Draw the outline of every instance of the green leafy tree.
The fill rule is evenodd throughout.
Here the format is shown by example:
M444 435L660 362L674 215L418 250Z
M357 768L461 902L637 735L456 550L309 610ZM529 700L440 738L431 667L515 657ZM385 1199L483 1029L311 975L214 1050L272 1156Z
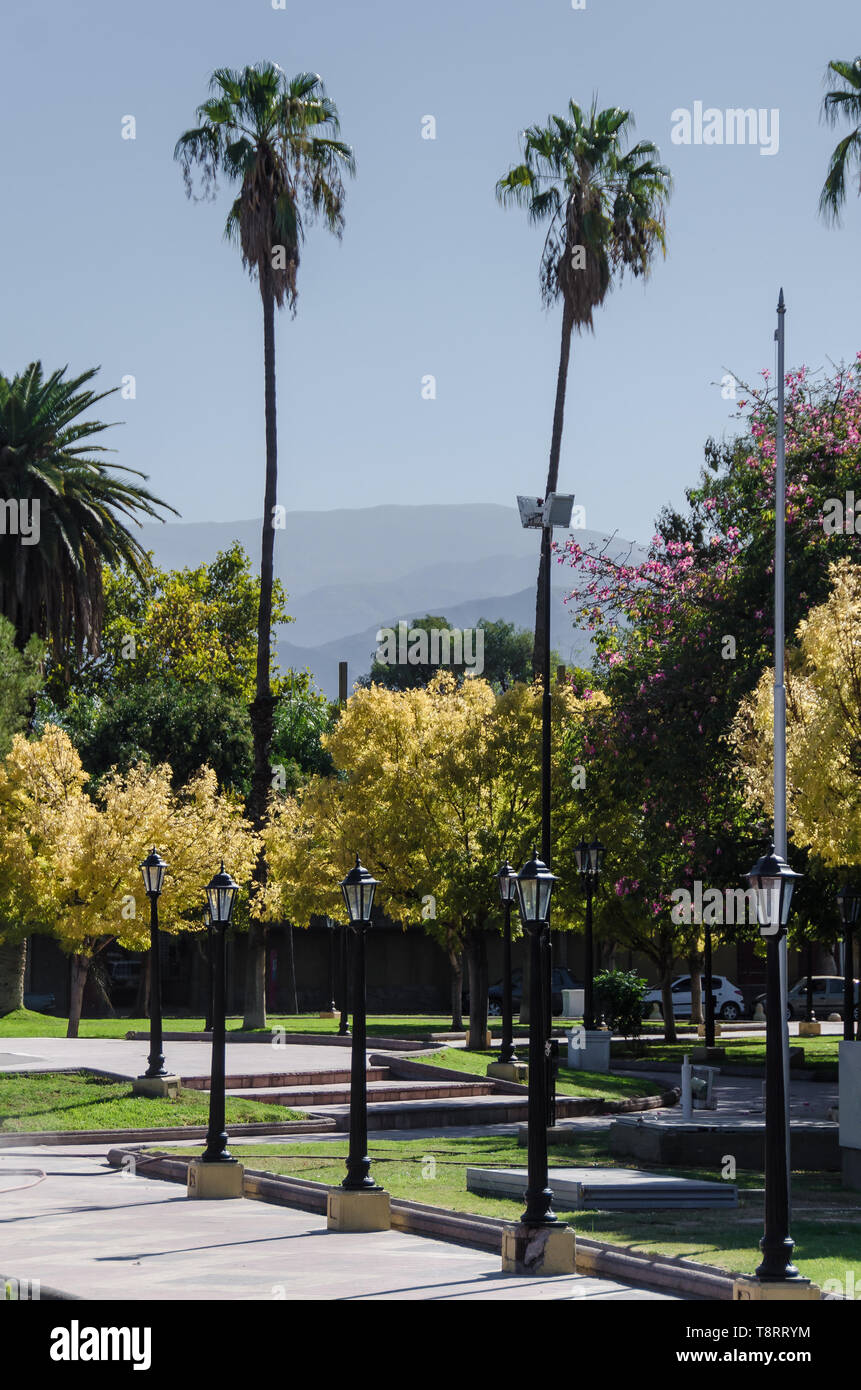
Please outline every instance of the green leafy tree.
M847 119L855 127L841 139L831 155L827 175L820 195L819 208L821 215L831 222L838 221L847 196L847 180L854 171L861 174L861 56L850 61L834 60L829 63L826 78L837 77L841 84L827 92L823 99L822 116L832 128Z
M251 728L246 703L211 683L199 682L183 685L170 676L122 689L106 698L79 698L71 700L60 716L63 728L72 738L86 771L95 785L114 769L125 772L140 763L171 766L175 788L185 784L203 765L213 768L220 786L247 796L252 764ZM48 707L39 723L57 722L57 713Z
M249 559L238 542L218 554L212 564L170 571L153 568L144 576L127 568L106 572L102 647L100 657L83 660L75 671L73 689L84 694L109 700L115 693L139 691L148 683L169 680L185 687L200 683L213 686L228 696L249 703L254 697L256 680L257 618L261 582L252 573ZM276 623L290 622L282 585L274 580L271 612ZM61 703L62 687L52 678L50 690ZM271 676L277 688L278 672L270 661Z
M547 308L562 300L562 331L546 491L550 495L557 486L572 331L593 330L593 312L603 303L616 277L621 278L626 270L635 277L647 275L656 251L665 249L665 209L672 189L669 170L659 163L659 151L652 142L639 142L626 151L623 146L633 123L632 113L616 107L598 111L596 100L587 111L570 101L567 116L550 116L546 126L530 126L522 136L522 159L497 182L497 195L503 204L515 203L526 208L530 222L548 224L540 266L541 299ZM537 593L533 670L542 670L544 638L544 566L542 558Z
M33 635L22 650L16 644L14 626L6 619L0 616L0 757L4 757L10 749L13 735L26 729L30 708L42 684L43 676L44 643Z
M27 509L27 526L38 525L35 543L21 535L20 514L18 544L6 542L0 550L0 612L13 623L21 644L34 634L49 639L59 667L65 667L69 649L98 651L103 615L102 566L124 564L140 576L148 568L148 557L125 523L153 517L167 506L129 478L145 476L120 465L109 465L96 456L109 451L95 440L109 426L98 420L80 418L113 391L97 393L87 388L98 368L67 380L65 367L45 377L41 362L34 362L12 379L0 374L0 496L7 505L13 502Z
M210 79L210 97L197 110L198 125L182 134L175 149L189 195L193 193L193 172L201 172L204 194L213 193L219 173L238 189L227 219L225 235L239 246L243 266L257 280L263 306L265 442L266 457L255 698L251 711L255 764L247 810L256 829L263 827L270 784L274 705L270 677L274 542L278 496L274 309L288 304L295 312L298 267L305 220L320 218L329 230L340 237L344 223L344 174L355 171L351 148L340 140L338 112L318 75L304 72L288 79L278 65L266 62L239 70L217 69ZM250 940L245 1009L245 1026L260 1027L265 1025L265 932L257 925ZM266 865L262 855L254 874L259 888L265 884Z

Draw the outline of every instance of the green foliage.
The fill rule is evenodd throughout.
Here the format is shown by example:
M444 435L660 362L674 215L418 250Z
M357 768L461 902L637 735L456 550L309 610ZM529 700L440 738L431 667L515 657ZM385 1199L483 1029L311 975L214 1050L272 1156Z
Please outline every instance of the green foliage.
M73 696L58 719L75 744L89 777L98 783L113 767L125 772L140 761L154 765L167 762L172 768L174 787L179 788L205 764L215 771L220 786L247 795L252 765L252 740L247 705L209 682L184 685L169 677L102 697ZM58 721L57 713L48 706L40 711L39 726Z
M9 751L14 734L22 731L27 725L29 706L42 684L43 672L44 644L35 636L31 637L22 652L15 644L15 630L11 623L0 615L0 758Z
M178 141L173 155L180 163L188 196L193 195L193 174L199 172L204 196L214 195L218 173L239 188L227 219L225 235L239 245L244 266L266 286L280 308L286 301L293 308L297 296L296 277L304 234L303 215L310 220L318 217L339 237L343 227L343 173L354 173L353 151L339 139L338 112L318 74L304 72L289 79L277 64L265 62L239 70L217 69L210 79L211 98L197 108L198 126L185 132Z
M841 83L823 97L822 114L827 123L834 127L844 118L856 124L840 141L832 153L826 178L820 196L819 211L828 221L837 221L845 203L847 177L861 168L861 56L852 60L832 60L828 66L827 78L838 77Z
M643 999L649 988L648 982L633 971L607 970L594 976L594 987L599 1011L603 1013L608 1026L615 1032L621 1033L625 1038L639 1038L642 1029L643 1013Z
M41 362L34 362L12 379L0 374L0 497L38 509L38 543L5 543L0 550L0 612L12 622L22 642L34 634L49 638L60 669L65 666L68 648L97 650L103 612L102 565L125 565L139 577L148 569L148 558L124 522L139 521L142 516L159 519L159 510L167 507L141 486L118 475L144 476L119 465L108 465L95 456L108 452L103 445L89 442L109 427L101 421L80 418L112 392L95 393L86 386L97 373L96 367L68 380L65 367L45 377Z
M592 328L593 310L602 304L616 274L646 275L656 249L664 249L665 208L672 188L669 170L657 162L659 152L653 142L639 142L624 153L623 142L634 121L632 113L616 107L598 111L596 100L587 111L569 100L566 116L549 116L546 127L530 126L522 135L522 159L496 184L499 201L526 207L530 221L548 223L541 263L541 290L543 302L550 305L561 296L577 330ZM575 253L584 252L582 264Z
M260 581L252 572L249 558L237 541L208 565L169 571L153 568L145 577L126 567L106 573L104 622L101 655L86 657L74 674L73 689L108 701L119 693L142 690L148 683L170 680L180 685L206 684L240 700L250 701L254 695ZM283 587L276 581L273 586L273 623L290 622ZM56 679L50 681L51 694L62 703L62 687Z
M337 718L338 706L329 702L323 694L315 689L309 671L297 672L289 670L281 683L278 701L275 707L272 749L272 766L284 768L285 789L294 790L311 775L329 775L333 769L332 759L322 740L333 728Z

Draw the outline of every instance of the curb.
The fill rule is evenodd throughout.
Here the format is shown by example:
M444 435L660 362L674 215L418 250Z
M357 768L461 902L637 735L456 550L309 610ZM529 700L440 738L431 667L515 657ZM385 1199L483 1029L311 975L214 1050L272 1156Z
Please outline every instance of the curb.
M8 1281L19 1283L25 1282L28 1286L38 1282L39 1290L38 1298L32 1298L28 1297L22 1300L7 1300L11 1301L32 1302L57 1301L82 1301L82 1296L57 1289L51 1286L45 1285L35 1279L19 1280L18 1276L0 1273L0 1287Z
M681 1064L666 1062L649 1063L648 1059L633 1059L625 1060L611 1056L611 1072L648 1073L659 1073L680 1076ZM764 1067L718 1063L713 1065L716 1074L755 1080L766 1080L766 1072ZM834 1085L838 1080L838 1072L836 1068L832 1070L815 1070L802 1067L791 1067L789 1080L800 1080Z
M208 1125L147 1129L87 1131L7 1132L0 1133L0 1148L19 1147L33 1145L57 1145L131 1143L154 1140L165 1141L180 1139L205 1139L208 1133ZM288 1135L304 1133L335 1132L336 1126L332 1120L308 1120L279 1123L239 1124L230 1126L230 1137L252 1137L270 1135Z
M621 1247L606 1245L576 1234L576 1273L616 1279L650 1288L671 1291L693 1299L732 1301L735 1275L713 1266L675 1259L639 1256ZM489 1218L432 1207L402 1199L391 1198L392 1227L412 1234L445 1240L501 1254L503 1230L512 1223L496 1218ZM245 1197L322 1214L326 1209L329 1185L245 1169ZM149 1177L185 1183L188 1160L155 1154L146 1160ZM113 1167L121 1167L125 1156L123 1150L110 1150L106 1161Z
M227 1032L226 1043L252 1043L276 1047L292 1045L317 1045L352 1047L352 1036L335 1033L273 1033L268 1030L263 1032ZM428 1049L431 1045L427 1039L410 1039L377 1037L369 1039L369 1043L375 1043L391 1048L396 1051L410 1051ZM212 1032L163 1032L163 1042L179 1041L212 1042ZM130 1030L125 1035L125 1040L149 1042L149 1032Z
M416 1062L397 1056L392 1057L384 1052L368 1052L369 1065L386 1065L401 1079L434 1078L452 1080L470 1079L490 1082L494 1094L528 1098L528 1086L496 1078L483 1077L479 1074ZM672 1088L659 1095L626 1099L609 1099L601 1097L579 1097L557 1092L557 1104L565 1108L564 1119L582 1116L637 1112L671 1107L679 1103L679 1088Z

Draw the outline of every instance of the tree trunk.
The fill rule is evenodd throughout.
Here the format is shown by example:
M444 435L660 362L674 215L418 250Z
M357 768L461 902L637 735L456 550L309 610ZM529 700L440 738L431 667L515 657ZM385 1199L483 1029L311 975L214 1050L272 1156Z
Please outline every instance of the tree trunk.
M251 708L254 766L248 812L254 829L260 831L265 823L272 774L271 761L274 704L270 685L272 596L274 565L275 509L277 502L277 443L274 315L275 303L268 263L264 261L260 268L260 283L264 321L264 386L266 463L257 641L256 694ZM265 979L266 965L266 929L264 923L252 922L248 934L245 983L245 1011L243 1027L251 1029L266 1027ZM267 872L265 854L262 849L253 873L253 884L262 889L266 882Z
M0 943L0 1016L24 1008L24 982L27 953L27 938L17 943Z
M70 1038L78 1038L79 1030L84 992L89 971L91 959L89 955L73 954L71 958L71 978L69 1016L66 1036Z
M487 1025L487 1005L488 977L486 933L479 929L471 929L467 932L466 941L469 977L470 1013L467 1049L482 1050L486 1048Z
M704 1013L702 980L703 958L699 951L693 950L688 954L688 965L691 981L691 1022L696 1025L704 1024L705 1020Z
M463 1009L462 1004L463 982L463 951L449 949L448 954L451 971L451 991L452 1031L461 1031L463 1027Z
M672 963L662 972L661 979L662 1004L664 1020L664 1036L666 1042L675 1043L677 1039L673 1006L672 985L674 978Z
M564 418L564 411L573 324L573 314L566 299L563 308L562 330L549 463L545 497L556 490L557 485ZM542 550L537 589L535 630L533 652L533 679L543 670L545 618L544 609L545 565L544 554Z
M149 950L142 956L135 1007L136 1011L135 1017L148 1018L150 1009L150 978L151 956Z

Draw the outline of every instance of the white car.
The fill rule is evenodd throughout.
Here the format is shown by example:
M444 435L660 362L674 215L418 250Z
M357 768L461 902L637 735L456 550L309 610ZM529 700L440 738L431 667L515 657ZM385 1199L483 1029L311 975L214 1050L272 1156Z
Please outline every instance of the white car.
M742 1017L744 1010L744 999L740 990L723 976L712 975L712 987L715 1003L715 1016L727 1021L734 1021ZM672 987L673 1007L674 1017L678 1019L692 1016L691 976L682 976L673 981ZM644 1004L650 1009L654 1003L662 1009L662 993L660 989L653 989L644 996Z

